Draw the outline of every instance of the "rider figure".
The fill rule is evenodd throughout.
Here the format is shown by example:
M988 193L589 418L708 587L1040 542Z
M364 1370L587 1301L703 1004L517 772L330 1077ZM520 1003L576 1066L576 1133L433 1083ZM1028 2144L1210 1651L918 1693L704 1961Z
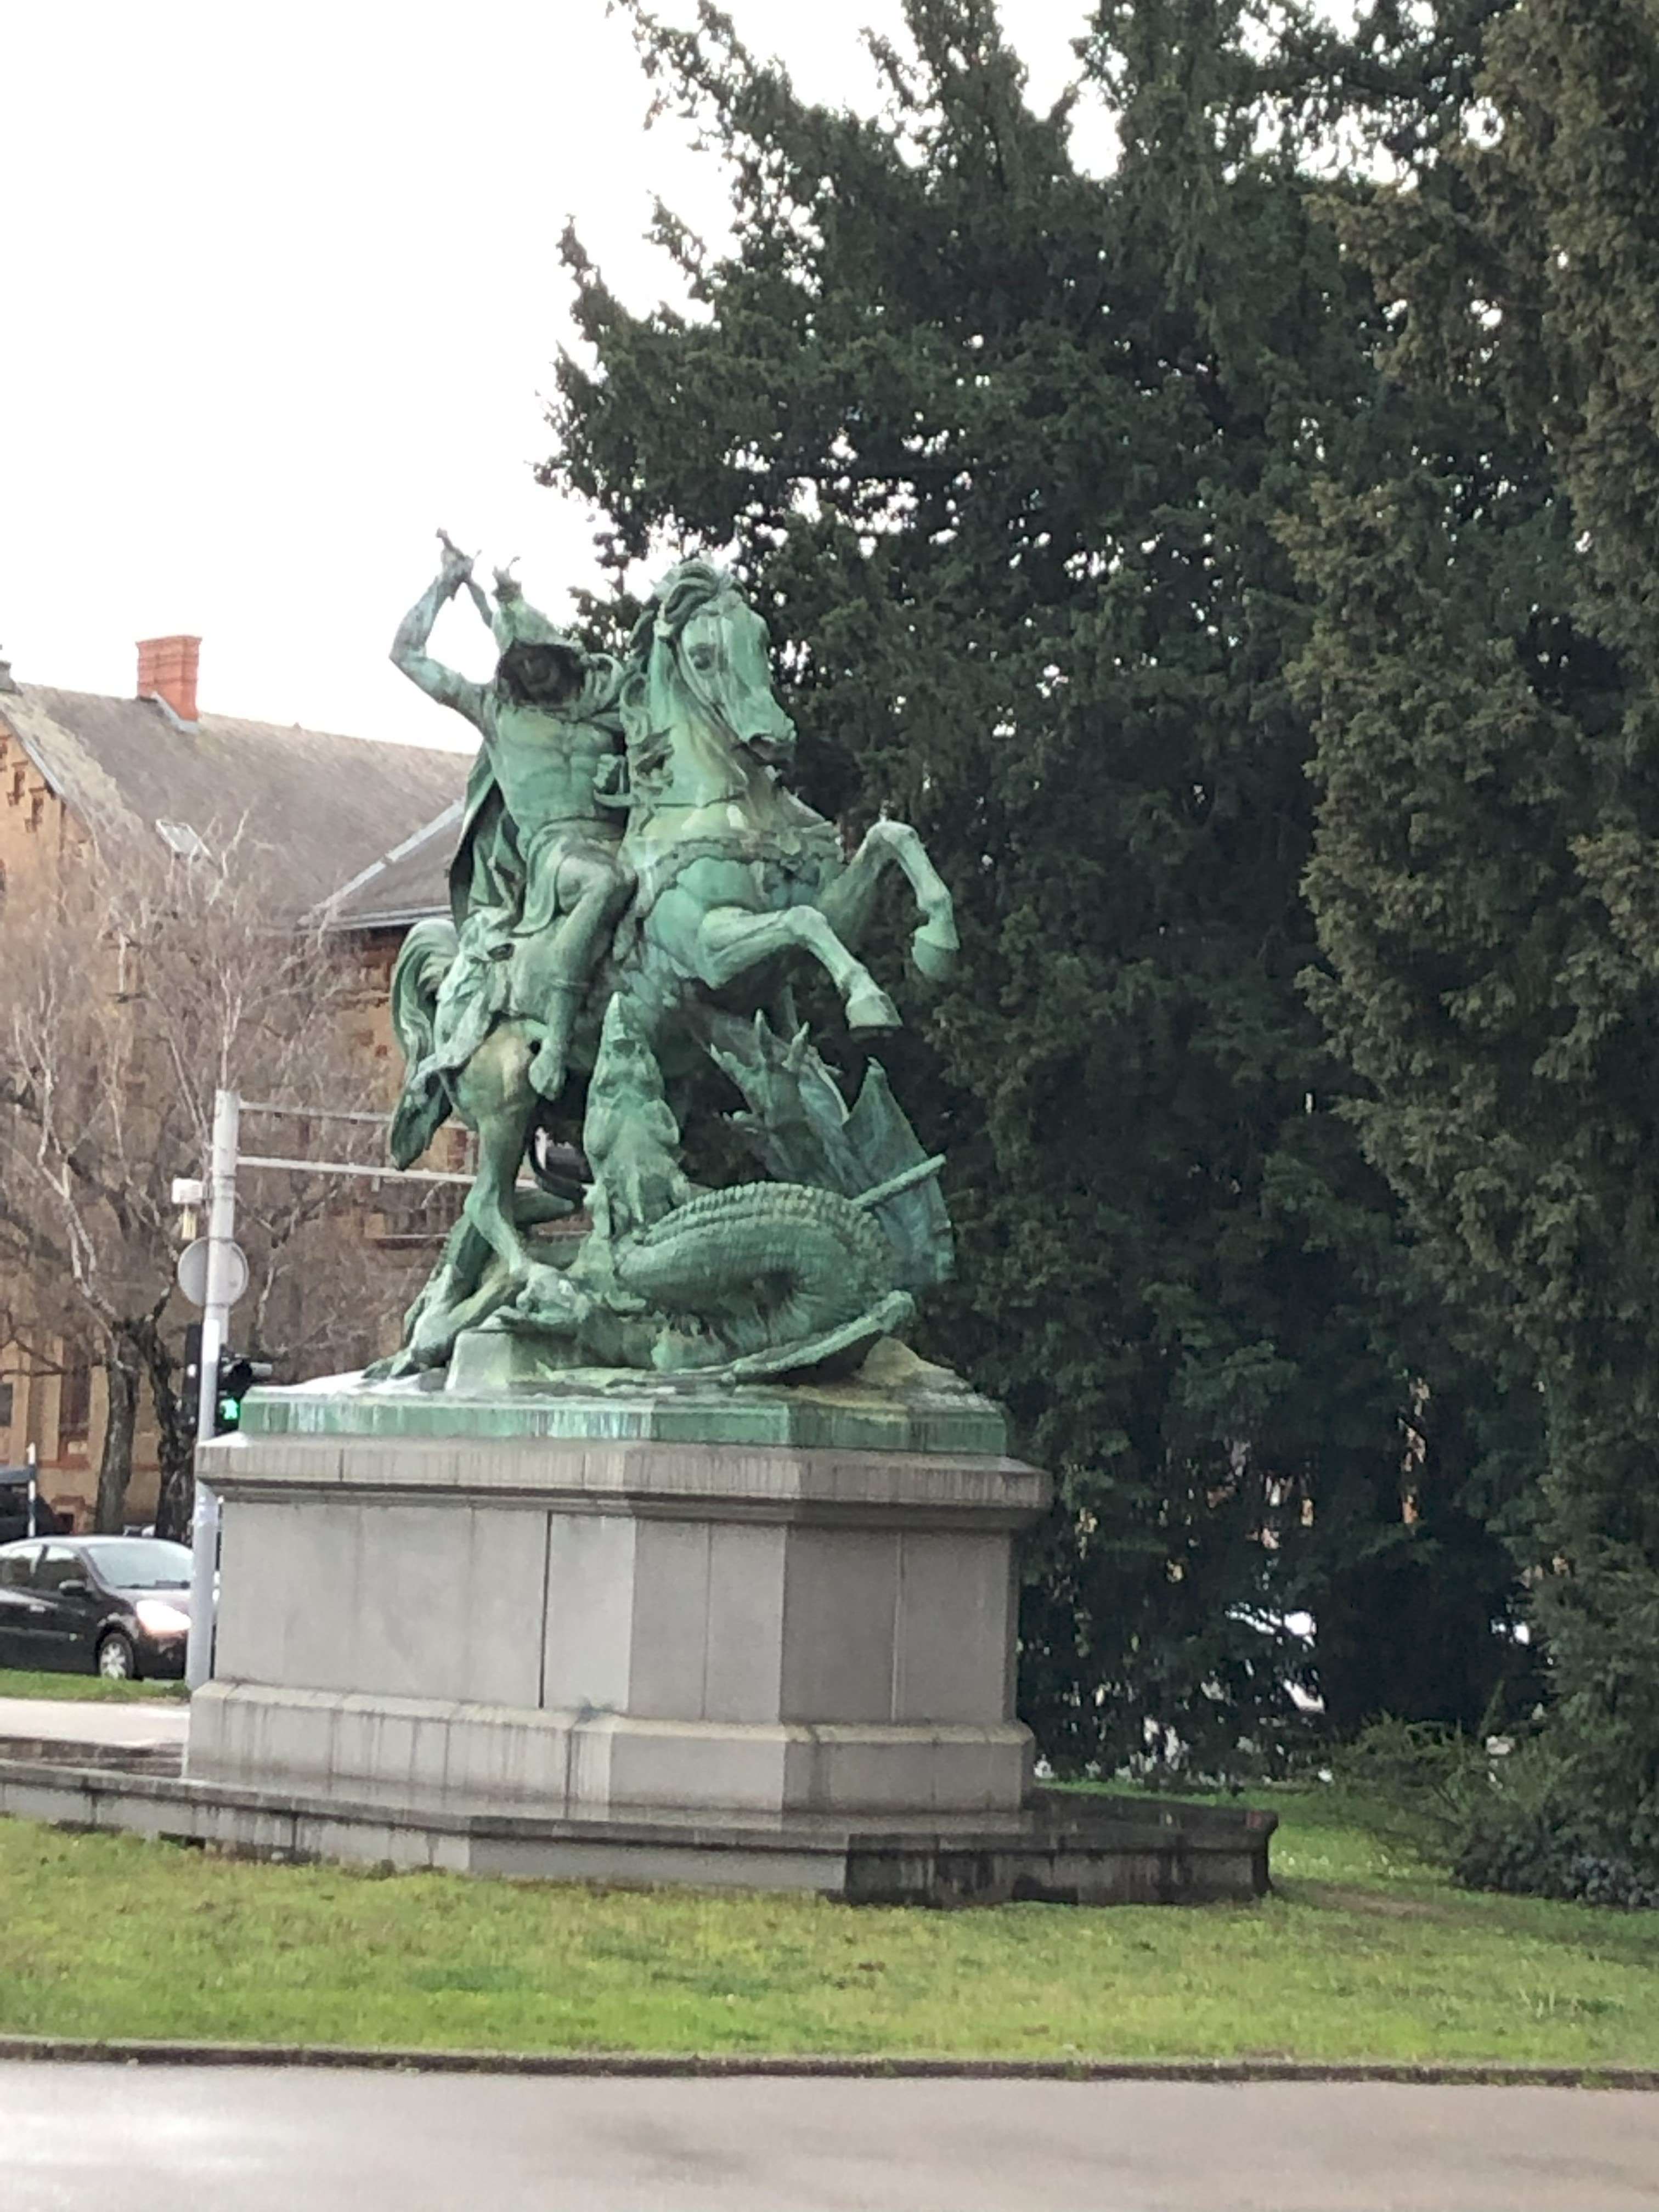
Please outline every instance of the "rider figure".
M392 661L432 697L463 714L480 732L483 742L468 782L462 834L450 872L452 904L463 951L442 995L453 1002L456 1019L439 1024L442 1066L462 1065L496 1012L514 1011L542 1026L529 1079L544 1098L555 1099L562 1087L577 1010L634 884L619 854L625 809L617 696L623 672L611 656L591 653L527 603L514 577L497 570L495 608L472 579L472 562L441 532L445 555L439 575L402 622L392 650ZM428 659L423 652L439 610L465 585L500 651L494 679L479 684ZM511 963L487 981L480 971L485 961Z

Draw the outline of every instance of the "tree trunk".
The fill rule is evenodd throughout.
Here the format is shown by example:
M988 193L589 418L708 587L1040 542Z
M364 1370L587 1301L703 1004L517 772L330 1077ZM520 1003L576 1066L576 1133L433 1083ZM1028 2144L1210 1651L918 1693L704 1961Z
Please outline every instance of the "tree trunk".
M191 1541L194 1498L193 1443L184 1448L171 1447L164 1436L160 1453L161 1467L160 1486L155 1527L157 1536L187 1544Z
M157 1421L160 1484L155 1527L157 1535L181 1542L190 1541L194 1499L195 1407L181 1398L175 1386L177 1364L153 1320L143 1331L142 1347Z
M110 1352L103 1363L107 1389L107 1417L100 1462L94 1516L94 1528L100 1533L118 1533L123 1524L126 1497L131 1476L141 1369L125 1346Z

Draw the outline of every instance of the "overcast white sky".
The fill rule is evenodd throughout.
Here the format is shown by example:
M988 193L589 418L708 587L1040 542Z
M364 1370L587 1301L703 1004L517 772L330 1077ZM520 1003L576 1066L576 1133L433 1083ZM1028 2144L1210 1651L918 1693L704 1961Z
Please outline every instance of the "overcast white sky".
M21 681L130 694L137 638L184 630L201 634L204 708L388 738L467 744L470 732L415 692L385 659L392 630L435 567L437 525L496 562L519 554L527 591L556 616L572 584L592 580L592 522L530 479L550 442L539 401L568 321L556 240L568 215L622 296L642 308L672 289L673 270L642 241L653 191L711 237L726 207L724 176L670 124L643 128L649 97L625 24L597 0L503 0L477 9L415 0L287 0L278 8L192 0L88 0L7 9L0 179L0 641ZM802 92L869 108L877 94L860 29L898 29L898 0L726 0L748 43L784 58ZM1039 106L1068 79L1087 0L1004 0ZM455 611L438 641L460 665L488 665L482 629Z

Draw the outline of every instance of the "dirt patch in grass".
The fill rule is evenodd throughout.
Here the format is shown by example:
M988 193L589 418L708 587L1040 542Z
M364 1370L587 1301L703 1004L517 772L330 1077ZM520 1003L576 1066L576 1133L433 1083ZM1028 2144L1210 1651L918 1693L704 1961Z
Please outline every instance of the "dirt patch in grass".
M1278 1885L1282 1893L1321 1908L1370 1914L1386 1918L1411 1919L1437 1919L1451 1923L1459 1918L1455 1905L1439 1899L1403 1897L1367 1890L1358 1887L1312 1882Z

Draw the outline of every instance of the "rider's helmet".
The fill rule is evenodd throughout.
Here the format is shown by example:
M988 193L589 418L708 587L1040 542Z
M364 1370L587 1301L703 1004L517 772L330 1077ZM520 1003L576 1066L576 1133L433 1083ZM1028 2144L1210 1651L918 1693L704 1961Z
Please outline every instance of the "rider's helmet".
M554 706L574 700L581 690L589 660L579 642L525 599L516 579L499 569L496 573L496 605L490 626L499 649L497 676L511 694Z
M495 570L496 606L491 625L495 641L503 655L517 644L569 646L574 642L542 612L525 600L519 580L506 570Z

